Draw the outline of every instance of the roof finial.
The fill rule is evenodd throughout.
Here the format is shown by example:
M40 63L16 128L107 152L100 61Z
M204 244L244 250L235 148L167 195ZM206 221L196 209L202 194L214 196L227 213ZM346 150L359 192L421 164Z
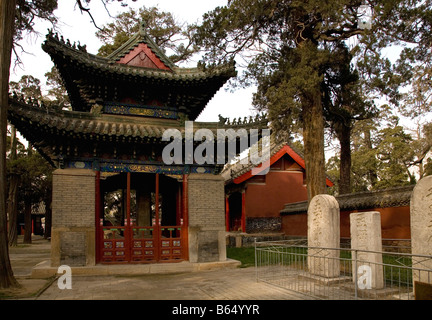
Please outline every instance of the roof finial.
M146 33L147 25L146 21L143 19L142 18L140 25L140 30L139 30L141 34L145 34Z

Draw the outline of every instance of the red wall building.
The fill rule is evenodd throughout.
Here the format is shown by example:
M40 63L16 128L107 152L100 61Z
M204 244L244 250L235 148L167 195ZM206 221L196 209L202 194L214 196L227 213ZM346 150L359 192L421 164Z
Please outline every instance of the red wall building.
M307 192L305 182L305 167L304 160L297 151L287 143L275 144L271 147L270 170L264 175L253 175L252 170L255 166L249 163L245 165L237 163L226 168L223 173L226 180L226 221L227 231L241 231L250 233L259 232L281 232L281 219L280 212L287 203L292 203L307 200ZM332 185L331 181L327 180L327 184ZM256 167L260 168L260 164Z
M271 148L270 169L266 175L252 175L252 170L255 166L249 163L243 165L236 163L225 168L222 174L225 178L226 212L226 223L227 231L240 231L248 233L262 233L277 232L289 237L307 237L307 192L305 182L305 165L300 153L287 143L280 144L273 144ZM395 188L336 196L340 209L340 216L341 238L350 238L350 212L377 211L381 213L382 239L410 239L410 210L409 205L413 186ZM333 186L332 182L327 179L327 186Z
M340 216L341 238L350 238L350 222L349 215L353 212L376 211L380 212L381 216L382 239L410 239L411 235L410 230L410 199L413 186L408 186L382 190L363 192L359 193L336 196L340 209ZM307 201L296 203L287 203L284 208L280 213L282 218L282 230L285 235L292 236L307 236Z

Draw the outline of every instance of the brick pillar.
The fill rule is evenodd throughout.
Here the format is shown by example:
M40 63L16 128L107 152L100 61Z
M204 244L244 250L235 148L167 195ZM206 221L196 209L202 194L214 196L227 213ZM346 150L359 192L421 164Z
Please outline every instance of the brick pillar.
M224 180L220 175L200 174L190 174L188 178L188 217L189 227L188 231L189 243L189 262L213 262L226 260L225 219L225 205Z
M79 266L95 264L95 174L92 170L82 169L59 169L54 171L53 176L52 220L51 255L51 265L55 267L60 265Z

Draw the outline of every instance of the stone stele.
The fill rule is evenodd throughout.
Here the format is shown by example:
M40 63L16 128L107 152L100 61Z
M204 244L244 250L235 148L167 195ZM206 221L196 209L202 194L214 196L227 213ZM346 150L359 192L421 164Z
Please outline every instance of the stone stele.
M339 205L335 197L323 194L315 196L311 201L308 208L308 264L309 272L314 275L327 278L339 277L340 273L340 267L339 258L340 254L339 250L330 248L340 248L340 214Z
M381 289L384 287L384 283L382 259L382 246L381 223L381 217L379 212L375 211L367 212L350 213L351 249L355 249L357 251L353 252L352 251L353 261L352 267L354 276L357 272L357 277L353 276L353 281L357 281L358 287L361 289Z
M419 181L413 190L410 202L410 213L411 235L412 255L425 255L432 256L432 176L426 176ZM413 256L413 281L418 281L428 283L432 283L432 259L426 259L423 257L417 257Z

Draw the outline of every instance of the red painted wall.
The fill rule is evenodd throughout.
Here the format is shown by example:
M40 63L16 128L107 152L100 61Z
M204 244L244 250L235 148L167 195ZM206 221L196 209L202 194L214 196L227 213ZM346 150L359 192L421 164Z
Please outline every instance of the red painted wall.
M123 64L127 64L133 66L150 68L157 69L170 70L152 51L145 43L140 43L140 44L119 60L117 63Z
M340 217L341 237L350 237L350 225L349 214L353 212L377 211L381 213L382 239L411 239L410 226L410 210L408 205L403 207L377 208L364 210L346 211L341 212ZM290 236L307 236L307 213L302 213L300 214L296 214L282 215L282 232Z
M279 212L283 209L285 204L295 202L307 200L307 191L303 184L303 173L299 171L271 171L265 176L265 184L259 182L253 183L251 179L247 186L245 197L246 202L245 213L246 217L279 217L280 213Z
M307 237L307 214L305 213L297 214L282 215L282 225L281 230L285 235L290 236L302 236Z
M364 210L344 211L341 212L341 237L350 237L350 229L349 214L353 212L359 212L376 211L380 212L381 216L382 239L411 239L410 226L410 209L408 205L403 207L377 208Z

